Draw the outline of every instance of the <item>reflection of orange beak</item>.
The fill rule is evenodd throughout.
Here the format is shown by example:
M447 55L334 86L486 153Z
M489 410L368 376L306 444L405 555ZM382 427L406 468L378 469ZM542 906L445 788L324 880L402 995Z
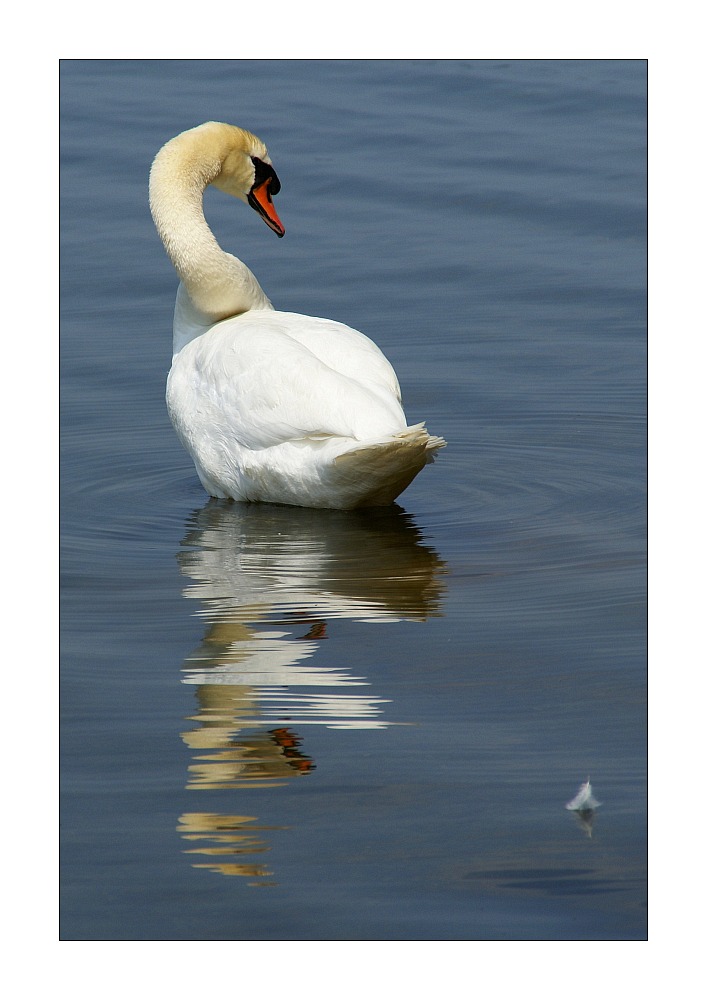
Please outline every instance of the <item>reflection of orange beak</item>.
M270 192L271 177L267 177L265 181L256 187L253 187L249 195L248 200L252 207L256 209L263 218L267 225L280 237L284 236L285 230L283 225L278 216L273 204Z

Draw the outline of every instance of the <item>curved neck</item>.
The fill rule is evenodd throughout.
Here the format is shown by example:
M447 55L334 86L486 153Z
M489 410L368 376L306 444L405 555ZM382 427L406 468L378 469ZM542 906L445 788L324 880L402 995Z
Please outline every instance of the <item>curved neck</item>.
M154 221L165 248L194 306L207 322L212 322L253 309L273 308L253 274L242 261L221 249L203 215L203 193L207 185L216 179L229 152L228 135L223 132L224 126L209 128L203 126L182 134L165 145L155 158L150 175L150 206Z

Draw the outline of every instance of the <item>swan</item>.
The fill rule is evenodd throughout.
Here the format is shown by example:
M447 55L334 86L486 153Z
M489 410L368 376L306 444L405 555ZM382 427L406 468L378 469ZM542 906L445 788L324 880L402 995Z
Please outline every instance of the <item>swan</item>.
M245 263L220 248L203 215L203 192L209 184L249 204L279 238L286 232L271 200L281 187L265 145L253 133L226 123L208 122L177 135L163 146L152 163L149 186L150 208L158 233L180 279L174 313L172 362L166 389L167 408L178 437L192 458L201 484L212 497L308 507L344 509L391 504L446 442L427 433L423 423L407 426L396 372L378 347L365 335L336 321L276 310Z

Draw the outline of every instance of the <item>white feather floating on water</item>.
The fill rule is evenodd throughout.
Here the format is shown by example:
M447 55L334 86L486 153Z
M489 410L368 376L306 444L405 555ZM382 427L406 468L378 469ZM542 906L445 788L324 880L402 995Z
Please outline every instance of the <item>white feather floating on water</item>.
M566 804L565 808L572 811L581 811L594 809L602 804L594 798L589 776L586 782L582 783L576 795L571 801Z

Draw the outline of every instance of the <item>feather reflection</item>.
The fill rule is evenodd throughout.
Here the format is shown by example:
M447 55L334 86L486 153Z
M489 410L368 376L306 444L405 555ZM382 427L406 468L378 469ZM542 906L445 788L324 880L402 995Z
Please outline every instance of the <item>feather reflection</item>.
M310 725L323 725L335 729L381 729L394 724L383 716L388 702L371 691L366 678L352 675L345 667L310 662L329 635L330 623L342 618L374 623L424 619L441 615L444 563L424 539L411 517L398 507L358 512L327 511L260 505L233 504L212 500L194 514L178 558L181 571L190 581L183 596L201 602L197 614L206 621L202 643L185 661L183 682L195 686L197 712L188 720L195 724L181 735L193 753L187 788L195 790L277 787L310 775L317 766L307 752L302 732ZM210 813L186 813L180 820L180 835L202 842L189 850L211 855L209 863L198 865L225 874L262 878L269 874L261 865L242 864L234 856L268 849L254 834L253 817L231 817Z

